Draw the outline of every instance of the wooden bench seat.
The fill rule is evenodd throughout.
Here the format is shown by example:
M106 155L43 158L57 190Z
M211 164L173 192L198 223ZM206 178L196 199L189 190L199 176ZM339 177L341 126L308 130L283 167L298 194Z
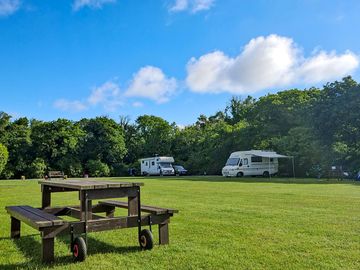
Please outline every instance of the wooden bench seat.
M36 229L40 230L41 228L57 226L63 225L65 221L60 218L56 216L43 211L39 209L28 206L7 206L5 208L9 215L14 218L25 223L30 226Z
M63 172L61 171L49 171L48 176L50 180L53 179L64 179L65 176Z
M141 205L141 211L149 213L158 215L165 214L169 214L178 213L178 210L173 209L163 208L153 206ZM107 200L105 201L100 201L99 204L105 205L118 207L123 208L128 208L129 207L128 202L123 201Z
M56 216L33 207L24 205L26 206L9 206L5 207L6 210L11 217L11 238L19 238L21 229L21 221L28 225L40 231L42 239L42 248L41 253L43 262L50 262L54 260L54 237L56 236L52 235L52 231L53 232L62 226L67 226L67 222L63 220Z

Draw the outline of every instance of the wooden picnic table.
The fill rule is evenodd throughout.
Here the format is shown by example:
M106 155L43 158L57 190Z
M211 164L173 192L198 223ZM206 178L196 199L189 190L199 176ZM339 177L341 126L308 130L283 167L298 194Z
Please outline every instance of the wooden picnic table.
M84 260L87 252L87 233L101 231L116 229L138 227L138 240L141 248L150 250L153 246L153 240L151 230L151 225L159 224L159 244L169 244L168 225L171 216L179 211L176 210L152 206L141 205L140 194L140 188L144 183L85 180L72 180L48 181L38 181L41 186L42 196L42 204L41 208L33 208L29 206L9 206L5 208L11 216L11 237L16 238L20 237L20 221L25 223L40 231L42 238L42 261L47 262L54 261L54 239L57 235L64 234L70 234L71 240L71 250L76 260ZM51 194L57 192L78 192L80 204L79 206L51 206ZM115 207L128 208L128 216L114 217ZM123 198L126 197L127 201L108 200L102 201L93 206L93 200L100 200L112 198ZM79 219L77 221L66 221L59 217L64 215ZM142 226L150 226L150 230L146 229L142 230ZM85 240L81 237L73 238L77 235L84 235ZM147 212L147 215L142 215L141 212ZM105 215L99 215L96 213L105 213Z

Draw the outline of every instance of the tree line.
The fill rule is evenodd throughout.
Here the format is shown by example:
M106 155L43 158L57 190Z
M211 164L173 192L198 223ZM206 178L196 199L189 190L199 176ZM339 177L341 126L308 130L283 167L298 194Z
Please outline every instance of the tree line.
M149 115L140 116L132 123L128 117L122 115L116 120L105 117L99 117L77 121L62 119L51 121L41 121L24 117L13 120L10 115L4 112L0 112L0 178L19 178L24 175L28 178L43 177L48 170L61 170L70 177L79 177L86 173L92 176L116 176L127 175L129 167L139 169L139 158L157 155L174 156L176 162L183 165L193 174L219 174L229 155L232 151L255 149L273 150L283 154L295 157L295 169L297 176L313 177L325 172L333 165L341 166L346 170L354 173L360 169L360 85L350 77L346 77L339 81L328 83L321 88L312 88L303 90L291 89L268 95L256 99L250 96L246 98L232 97L224 109L210 116L200 115L194 124L181 128L174 123L170 123L160 117ZM286 162L281 162L280 172L285 175L291 173L291 165Z

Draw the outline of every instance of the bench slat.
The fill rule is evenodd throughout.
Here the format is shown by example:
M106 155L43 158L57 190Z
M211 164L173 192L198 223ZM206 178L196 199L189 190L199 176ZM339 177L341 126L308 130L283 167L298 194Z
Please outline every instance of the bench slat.
M6 207L7 212L13 217L29 225L34 228L38 229L42 227L52 226L52 222L46 219L32 213L24 209L19 206L9 206L11 207Z
M62 225L64 222L65 221L56 216L43 211L37 208L35 208L28 206L22 206L22 208L26 210L44 218L52 222L53 225Z
M52 215L35 208L33 208L29 206L7 206L6 209L9 214L13 217L31 226L32 227L37 229L45 227L50 227L56 225L61 225L65 222L64 221L55 216Z
M158 214L158 215L162 214L171 213L178 213L178 210L158 207L153 206L141 205L141 209L142 211L154 214ZM99 204L109 205L112 206L124 208L128 208L128 202L111 200L107 200L105 201L100 201Z

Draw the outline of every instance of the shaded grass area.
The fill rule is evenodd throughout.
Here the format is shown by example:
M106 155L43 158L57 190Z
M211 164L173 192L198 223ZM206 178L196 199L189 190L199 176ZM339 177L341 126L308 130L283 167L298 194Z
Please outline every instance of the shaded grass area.
M247 178L239 179L208 176L204 177L156 178L110 178L115 181L141 181L146 184L142 189L142 202L146 204L179 209L180 213L172 218L170 225L170 246L156 246L150 251L140 251L137 242L137 229L126 229L89 234L89 257L84 263L74 263L69 252L69 237L57 238L55 244L56 263L44 266L40 261L40 237L36 231L26 225L22 225L22 238L15 241L9 238L10 220L4 209L5 205L23 205L40 206L41 202L40 186L34 180L20 181L0 181L0 269L14 269L18 268L33 269L195 269L360 269L360 186L354 182L346 182L306 179L278 179ZM53 196L53 205L78 204L77 193L60 193ZM153 227L156 241L158 231Z

